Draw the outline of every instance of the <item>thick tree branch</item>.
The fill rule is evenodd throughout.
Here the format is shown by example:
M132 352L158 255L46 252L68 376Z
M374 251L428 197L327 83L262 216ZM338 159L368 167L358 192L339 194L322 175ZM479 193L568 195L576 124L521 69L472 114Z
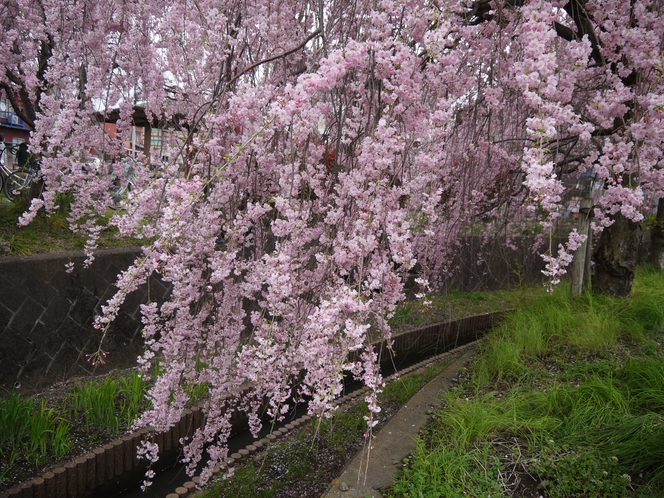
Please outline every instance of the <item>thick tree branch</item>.
M606 64L601 54L600 49L601 44L595 33L592 23L586 10L584 0L572 0L564 6L565 10L574 21L577 27L577 39L582 39L586 34L592 46L591 58L595 61L597 65L602 66Z
M572 29L557 22L554 22L554 27L556 32L558 36L568 41L578 40L578 36Z
M297 46L287 51L272 57L267 58L257 62L253 64L241 71L228 81L226 86L230 86L234 82L243 75L262 65L279 59L287 56L302 49L306 44L321 33L320 30L316 30Z
M492 0L477 0L471 5L471 10L464 15L467 23L471 25L477 25L493 19L492 10L493 12ZM523 0L505 0L505 7L518 7L523 5Z

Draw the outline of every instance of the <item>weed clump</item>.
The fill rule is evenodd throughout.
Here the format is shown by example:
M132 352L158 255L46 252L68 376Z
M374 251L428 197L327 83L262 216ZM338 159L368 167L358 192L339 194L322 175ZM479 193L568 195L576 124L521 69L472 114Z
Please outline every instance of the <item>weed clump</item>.
M27 399L13 392L8 398L0 402L0 455L2 462L0 469L0 484L7 477L14 465L22 459L33 462L35 466L40 466L52 455L59 457L66 455L71 448L70 433L71 426L59 418L54 409L47 407L44 401L40 403L32 399Z
M146 394L147 384L135 370L118 378L109 376L101 380L91 380L75 387L55 406L50 406L46 400L27 398L13 392L6 398L0 400L0 486L10 485L20 469L37 469L68 457L84 443L94 444L103 439L109 439L130 428L133 423L147 407Z

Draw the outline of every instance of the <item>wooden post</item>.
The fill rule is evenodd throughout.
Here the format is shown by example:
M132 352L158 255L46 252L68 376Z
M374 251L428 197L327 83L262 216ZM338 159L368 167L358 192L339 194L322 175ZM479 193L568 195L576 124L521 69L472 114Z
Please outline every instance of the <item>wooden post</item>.
M588 239L575 251L572 267L572 273L571 296L577 296L581 295L584 278L584 273ZM593 200L590 198L583 198L580 203L578 226L578 233L588 235L590 222L590 212L592 208Z
M146 157L149 165L150 164L151 150L151 136L152 130L150 121L149 123L148 121L144 127L143 140L143 151Z
M583 291L590 291L592 282L591 273L592 252L593 236L593 231L589 222L588 227L586 243L586 250L584 270L583 281ZM592 207L587 218L592 219L593 216Z

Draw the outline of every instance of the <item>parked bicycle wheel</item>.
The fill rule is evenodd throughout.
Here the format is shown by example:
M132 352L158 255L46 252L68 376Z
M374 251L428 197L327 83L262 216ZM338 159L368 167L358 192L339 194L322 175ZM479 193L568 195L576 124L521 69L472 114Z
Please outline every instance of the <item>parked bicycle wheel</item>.
M112 209L117 210L122 208L122 202L135 185L135 173L133 167L128 163L124 165L124 178L117 176L115 176L110 192L113 203L109 207Z
M33 178L33 174L26 170L20 170L14 172L6 178L4 186L5 195L9 200L14 202L21 198L29 196Z

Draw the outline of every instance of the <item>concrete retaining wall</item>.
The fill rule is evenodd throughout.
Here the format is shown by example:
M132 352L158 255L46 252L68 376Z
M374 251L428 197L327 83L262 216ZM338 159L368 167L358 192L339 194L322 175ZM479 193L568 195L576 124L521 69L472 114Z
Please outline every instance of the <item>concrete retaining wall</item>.
M118 274L129 266L138 253L138 249L101 250L91 267L82 269L83 253L49 254L26 257L0 257L0 391L12 389L27 393L76 376L103 373L112 370L133 366L142 348L141 326L139 305L148 300L148 285L131 294L111 328L104 343L104 349L110 353L106 364L92 367L85 356L96 351L102 334L92 327L94 317L115 291L114 283ZM468 237L462 240L451 266L452 276L443 278L443 290L481 291L498 289L515 284L532 284L542 282L543 259L532 250L533 239L515 238L511 250L498 241L483 243L480 237ZM156 278L151 278L149 285L150 299L162 302L170 290ZM65 263L75 262L75 272L66 274Z
M105 365L92 366L85 356L96 351L100 342L102 332L92 327L95 316L116 290L114 286L118 274L129 266L138 253L137 249L101 250L90 268L83 269L84 254L80 252L65 254L48 254L25 257L0 257L0 391L12 389L27 393L79 375L100 374L111 370L133 366L143 344L141 333L140 304L147 302L149 292L151 300L163 301L170 289L155 278L151 278L149 284L130 294L117 319L111 327L104 342L103 350L110 352ZM66 273L65 264L73 261L75 268L72 273Z
M114 284L119 273L130 265L139 253L138 249L101 250L90 268L83 268L84 254L80 252L61 254L47 254L24 257L0 257L0 394L12 390L27 394L73 377L104 373L133 366L143 347L139 305L148 301L148 286L144 286L130 295L104 341L103 349L109 352L105 365L91 366L86 356L96 351L101 339L101 332L93 328L93 322L100 309L116 291ZM492 273L489 278L470 262L470 254L477 249L469 243L466 250L460 251L468 261L459 265L458 275L450 283L451 287L466 290L497 286L500 279L506 285L515 278L508 265L494 265L498 273ZM168 294L169 288L156 278L151 278L149 285L150 300L161 302ZM71 262L75 264L73 273L67 273L64 265ZM498 257L503 262L510 258Z

